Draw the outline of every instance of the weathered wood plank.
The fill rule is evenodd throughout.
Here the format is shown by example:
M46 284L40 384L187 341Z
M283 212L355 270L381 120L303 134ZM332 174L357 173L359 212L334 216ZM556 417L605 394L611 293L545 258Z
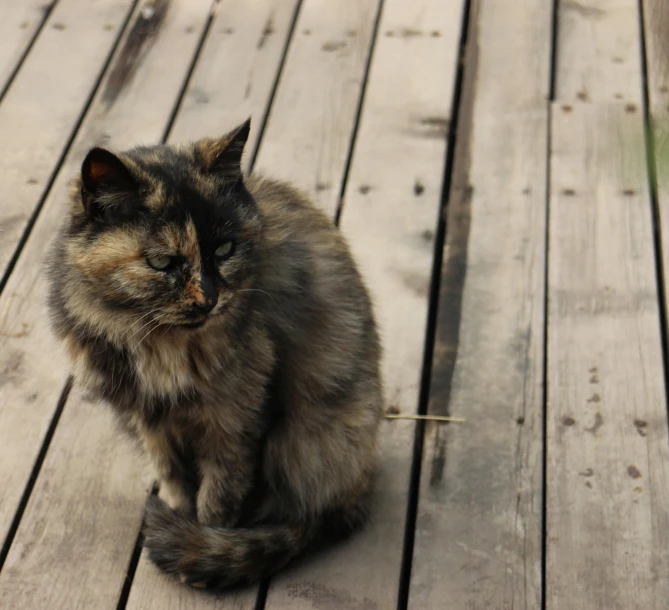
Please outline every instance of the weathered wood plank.
M61 0L54 9L49 20L0 105L0 179L4 193L11 193L11 197L5 197L0 210L0 278L4 272L50 179L99 77L101 70L117 39L119 31L132 4L131 0L103 0L83 3L78 0Z
M42 0L26 0L19 2L12 0L6 0L0 4L0 94L4 91L8 83L38 31L48 16L51 6Z
M370 73L341 219L342 227L374 298L384 346L383 370L388 404L408 414L416 411L419 393L435 230L440 208L446 138L459 52L460 30L464 1L421 0L413 2L386 0ZM268 610L310 608L384 609L397 607L414 428L414 422L396 420L383 423L380 446L380 472L371 521L366 529L341 546L299 565L272 581L266 606Z
M217 15L206 41L170 136L170 141L181 142L225 132L252 116L251 132L246 146L245 165L246 172L258 146L261 128L269 109L269 102L275 86L283 56L299 4L299 0L226 0L218 9Z
M303 0L294 36L289 49L257 160L257 170L293 182L310 196L324 210L333 216L339 204L341 188L364 77L379 0Z
M42 265L45 248L61 220L66 183L76 171L87 149L96 144L122 149L136 144L159 141L171 115L210 12L211 0L192 0L169 5L150 29L145 22L157 15L140 4L114 57L111 68L98 93L0 299L0 368L3 385L0 400L0 478L3 482L0 511L4 539L67 375L50 333L44 304L47 288ZM119 443L106 415L98 415L94 408L104 412L103 406L88 407L77 395L67 403L0 576L0 597L7 608L115 608L140 525L148 479L140 456L123 456L129 449ZM126 66L129 52L136 59L133 79L119 79L119 66Z
M638 3L627 0L565 0L558 3L558 25L556 98L568 102L612 102L617 100L637 103L641 102L641 90L639 86L640 58L640 47Z
M297 6L297 0L227 0L218 10L170 134L170 141L178 142L218 133L222 134L249 116L253 117L245 160L246 170L258 142L263 118L268 110L272 93ZM219 596L211 596L184 586L175 579L161 574L149 561L146 553L142 551L127 603L128 610L226 609L233 610L255 608L257 586Z
M143 500L150 487L150 477L138 475L138 455L127 441L119 441L113 436L114 423L110 412L96 404L88 403L76 392L65 409L54 441L43 464L38 482L15 540L0 576L0 596L3 608L50 608L57 609L116 608L129 559L133 550L143 511Z
M544 283L548 108L547 104L550 64L551 5L545 2L524 0L512 3L477 2L472 7L452 185L447 211L446 232L429 409L429 414L465 416L466 422L452 425L430 422L426 425L410 591L410 608L439 608L446 599L452 608L539 608L541 596L541 561Z
M667 598L666 555L668 514L667 473L667 428L651 212L641 111L642 89L638 4L616 2L587 5L598 10L571 15L572 27L560 26L557 62L557 103L554 109L549 270L547 506L547 608L660 608ZM589 95L573 97L573 83L580 81Z
M553 124L551 208L549 263L547 509L547 609L571 608L624 610L665 608L669 593L669 581L664 577L669 569L669 446L649 195L642 161L627 149L629 139L642 136L641 115L621 105L579 105L568 111L556 106Z

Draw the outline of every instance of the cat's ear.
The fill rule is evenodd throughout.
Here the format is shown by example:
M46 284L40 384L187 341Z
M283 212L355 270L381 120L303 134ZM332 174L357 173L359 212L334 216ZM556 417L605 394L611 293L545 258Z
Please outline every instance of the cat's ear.
M245 145L249 136L251 119L250 118L221 138L202 140L198 146L204 168L209 173L217 173L225 176L236 177L241 177L241 161Z
M121 160L114 154L102 148L93 148L87 155L83 162L81 171L82 185L82 201L85 208L89 213L93 213L94 203L97 197L104 193L136 191L137 184L133 176Z

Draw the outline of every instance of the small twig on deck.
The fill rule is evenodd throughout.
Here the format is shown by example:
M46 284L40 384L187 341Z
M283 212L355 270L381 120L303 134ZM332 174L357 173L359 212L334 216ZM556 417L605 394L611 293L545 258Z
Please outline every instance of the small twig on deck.
M424 420L431 421L438 421L458 423L463 423L467 420L463 418L443 416L419 415L412 415L390 414L385 414L385 418L390 419Z

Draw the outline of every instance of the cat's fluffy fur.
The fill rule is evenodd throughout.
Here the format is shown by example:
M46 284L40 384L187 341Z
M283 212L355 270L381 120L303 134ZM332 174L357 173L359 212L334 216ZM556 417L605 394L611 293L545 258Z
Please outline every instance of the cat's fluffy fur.
M194 585L216 587L252 581L270 574L313 545L345 536L364 521L374 466L375 441L382 410L378 339L369 299L343 238L330 221L289 185L257 177L242 178L240 160L249 129L248 122L222 138L201 140L189 146L139 148L116 155L100 149L91 150L73 187L68 218L55 244L50 266L52 327L65 345L78 382L113 406L121 421L140 440L158 473L161 496L170 506L153 497L147 507L145 543L156 565Z

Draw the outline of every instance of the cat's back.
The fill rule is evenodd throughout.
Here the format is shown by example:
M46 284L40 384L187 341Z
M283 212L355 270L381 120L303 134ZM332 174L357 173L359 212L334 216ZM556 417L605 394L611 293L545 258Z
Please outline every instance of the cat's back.
M312 389L313 396L335 388L356 377L378 380L378 366L380 346L370 298L363 281L343 236L333 222L297 190L284 183L254 177L246 183L263 216L263 247L259 288L267 293L267 313L275 336L279 338L284 364L291 370L289 377Z
M303 194L289 184L266 178L254 176L248 179L247 187L255 199L263 218L263 281L280 292L289 291L308 299L325 300L342 309L356 310L366 316L371 316L369 297L344 237L334 223Z

